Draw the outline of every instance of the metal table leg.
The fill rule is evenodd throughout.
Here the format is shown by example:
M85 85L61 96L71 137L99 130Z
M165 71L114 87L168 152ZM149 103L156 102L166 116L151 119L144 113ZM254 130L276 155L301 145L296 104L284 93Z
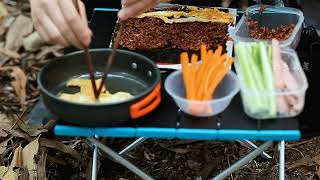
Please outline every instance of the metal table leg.
M279 159L279 180L284 180L285 178L285 141L281 141L279 144L279 154L280 152Z
M120 155L125 155L135 148L136 147L143 143L146 139L147 141L147 138L141 137L139 138L125 148L118 153Z
M121 164L133 172L140 177L145 180L153 180L153 178L152 178L148 175L142 171L130 162L111 149L100 142L94 138L91 138L90 136L89 140L93 143L100 149L109 155Z
M242 145L247 147L252 150L258 149L257 148L258 146L251 141L249 140L237 140L237 142L238 142ZM272 159L272 157L268 154L266 152L262 152L261 156L266 159Z
M222 172L218 175L215 177L211 179L213 180L221 180L225 178L235 171L242 167L243 165L247 164L247 163L255 158L264 151L272 145L272 141L269 141L267 142L255 149L255 150L248 154L244 157L238 161Z
M98 148L95 144L94 146L93 159L92 174L92 178L90 179L95 180L97 180L98 166L98 157L99 159L98 152Z

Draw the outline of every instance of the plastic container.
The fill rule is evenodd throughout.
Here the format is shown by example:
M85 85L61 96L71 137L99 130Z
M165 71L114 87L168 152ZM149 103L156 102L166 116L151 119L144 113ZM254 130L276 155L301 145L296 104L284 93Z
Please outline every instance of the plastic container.
M294 8L283 7L267 6L266 7L261 16L259 11L263 5L258 5L250 6L244 14L238 23L232 36L235 43L242 41L259 41L258 39L254 39L249 36L248 19L259 20L260 17L261 26L263 27L274 28L283 25L295 24L294 30L288 39L280 41L280 47L290 47L294 49L297 47L301 36L302 26L304 19L303 13L299 10Z
M295 51L287 48L288 49L281 49L281 54L282 58L288 66L289 70L298 84L298 89L294 90L288 90L284 91L276 90L274 95L269 92L262 92L256 93L245 87L243 83L243 77L240 71L238 63L236 59L234 63L239 80L241 89L241 96L244 109L245 113L252 118L257 119L264 119L283 118L294 117L300 114L304 107L305 101L305 96L308 85L307 79L301 65L297 55ZM273 117L269 113L269 111L256 111L258 110L253 111L248 104L252 102L252 98L258 98L276 98L276 113ZM280 112L281 106L279 102L280 98L295 98L296 102L294 107L292 111L286 113Z
M206 117L213 116L220 113L226 109L235 95L239 92L240 88L237 76L234 72L230 71L228 73L221 82L217 88L215 92L213 100L207 101L192 101L185 98L186 97L184 83L182 77L182 71L176 71L169 75L165 82L165 88L168 93L174 100L178 107L184 112L191 115L201 117Z

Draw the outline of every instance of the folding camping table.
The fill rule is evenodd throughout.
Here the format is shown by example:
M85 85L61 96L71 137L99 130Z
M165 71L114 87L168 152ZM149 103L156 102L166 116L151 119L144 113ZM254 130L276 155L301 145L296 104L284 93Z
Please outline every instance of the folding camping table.
M252 119L244 114L241 102L239 95L235 97L228 108L222 113L217 116L205 118L199 118L188 115L179 110L179 109L162 87L162 102L156 110L147 116L140 119L130 120L126 124L122 124L116 127L83 127L72 125L59 120L59 124L55 126L54 133L58 136L64 136L85 137L94 144L93 165L92 179L96 179L97 169L98 149L102 150L113 158L118 162L139 176L144 179L153 179L124 158L124 155L134 148L135 148L148 138L176 139L209 140L227 140L238 141L242 144L254 150L214 178L215 179L223 179L239 168L252 160L260 154L266 158L271 158L265 151L275 142L279 142L280 171L279 178L284 180L284 165L285 161L284 157L285 145L285 141L295 141L300 139L301 135L299 128L298 119L293 118L269 120L265 121ZM127 138L136 138L138 139L118 153L114 152L112 149L98 141L98 137ZM41 99L35 106L29 115L29 121L34 124L52 119L56 119L54 115L47 111ZM249 140L259 140L266 142L258 147ZM168 73L162 73L162 81L163 83Z
M205 118L198 118L185 114L180 110L162 87L162 101L159 107L155 111L140 119L130 120L125 124L121 124L116 127L82 127L59 121L59 124L55 126L54 133L58 136L70 136L85 137L94 145L93 158L92 179L97 179L98 150L102 151L109 155L115 160L139 176L143 179L153 179L126 159L125 155L149 138L174 139L215 140L223 140L238 141L243 145L249 147L252 151L241 159L219 174L214 179L223 179L241 167L260 155L268 159L272 158L265 152L274 143L278 142L279 156L279 179L283 180L285 177L285 141L296 141L301 139L301 133L298 120L302 117L267 120L258 120L252 119L245 115L243 109L240 97L241 96L237 95L226 110L217 116ZM105 20L110 18L117 19L117 10L109 9L96 9L90 25L94 32L92 48L99 47L107 47L116 22ZM28 117L30 123L35 124L44 123L46 120L55 119L54 115L47 111L43 103L40 99L31 112ZM107 146L98 141L100 137L125 138L137 138L133 143L126 147L121 152L116 152ZM265 141L262 145L256 146L251 140ZM169 72L165 72L161 74L163 83ZM109 28L101 28L101 26L107 27Z
M181 139L212 140L236 140L251 148L253 151L218 175L213 179L223 179L256 157L261 154L266 158L271 158L268 154L264 153L274 142L279 142L280 171L279 178L284 180L284 156L285 146L284 148L285 141L295 141L300 139L301 135L298 125L298 119L279 119L266 121L251 119L244 114L239 96L236 96L228 108L222 113L215 117L203 118L197 118L186 114L179 110L166 92L162 89L162 103L156 110L149 115L141 119L131 120L127 123L116 127L81 127L68 124L61 121L54 127L54 133L59 136L68 136L85 137L93 143L95 147L94 152L93 179L96 179L97 168L98 148L112 157L121 164L144 179L152 179L150 176L144 173L124 158L124 155L139 145L148 138ZM118 153L115 152L98 141L98 137L129 138L136 138L138 139ZM47 111L41 100L40 100L29 115L29 120L32 123L42 122L46 120L55 119L55 117ZM256 140L267 141L258 147L249 140ZM165 78L165 73L162 78Z

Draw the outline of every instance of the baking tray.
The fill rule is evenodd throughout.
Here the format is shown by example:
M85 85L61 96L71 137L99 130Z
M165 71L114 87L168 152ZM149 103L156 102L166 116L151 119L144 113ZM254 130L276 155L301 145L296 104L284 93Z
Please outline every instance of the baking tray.
M134 52L136 52L145 56L149 58L157 63L158 68L163 69L170 69L177 70L181 69L181 66L179 62L180 56L180 55L183 51L183 50L175 48L162 48L160 49L155 49L148 51L134 50ZM228 36L231 37L231 34L233 34L235 28L237 16L237 9L230 8L216 7L211 7L197 6L195 7L202 8L217 8L222 11L227 12L234 15L233 21L228 27ZM167 8L177 7L182 8L188 7L187 5L169 4L162 4L158 6L153 9L157 11ZM229 37L225 45L225 49L224 49L227 53L229 57L231 57L233 53L233 42ZM118 20L115 28L110 42L109 47L112 48L113 42L115 35L119 28L119 20ZM194 53L199 54L199 52L192 51L188 51L188 53ZM119 48L128 50L127 48L121 47Z

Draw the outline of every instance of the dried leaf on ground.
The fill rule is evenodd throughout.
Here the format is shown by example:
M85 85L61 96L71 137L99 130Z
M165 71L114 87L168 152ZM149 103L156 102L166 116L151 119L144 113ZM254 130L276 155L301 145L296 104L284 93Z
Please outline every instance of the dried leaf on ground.
M7 171L8 171L8 167L2 166L0 166L0 179L2 179L2 178Z
M35 58L38 60L44 59L47 55L52 54L56 57L62 56L64 54L60 52L63 48L63 47L59 45L54 45L56 46L47 46L41 47L41 49L39 53L37 53Z
M151 161L151 158L148 152L146 151L144 151L144 157L149 161Z
M8 12L6 7L3 1L0 1L0 20L1 20L8 15Z
M7 132L10 131L11 127L12 129L13 124L13 120L10 118L5 114L0 114L0 138L6 137L8 136Z
M38 180L46 180L46 161L47 155L46 151L44 147L40 147L40 155L39 159L37 163L37 170Z
M22 149L21 144L17 149L16 147L14 154L10 165L9 168L12 169L15 167L23 167L23 160Z
M38 33L39 32L35 32L23 39L23 43L24 49L31 52L35 52L35 51L39 50L44 43L44 41L43 41Z
M77 152L77 151L62 143L57 141L43 138L40 138L39 140L40 146L49 147L47 148L52 148L65 153L70 155L76 159L79 160L81 159L81 154Z
M195 151L191 149L176 148L170 148L167 150L169 150L176 153L180 154L184 154Z
M4 67L0 68L0 71L4 71L11 70L12 72L12 76L16 79L10 83L13 87L17 96L18 96L20 104L24 104L26 100L26 90L27 78L25 74L21 69L21 68L17 66L14 66L10 67Z
M10 131L10 135L12 135L14 137L18 137L23 138L30 142L34 140L35 138L30 137L27 133L22 132L20 129L18 129Z
M44 132L47 132L48 130L43 128L42 126L36 126L23 123L18 123L19 128L23 131L26 132L29 136L34 137L35 137Z
M38 153L39 145L39 138L36 139L28 144L28 145L23 148L22 152L23 166L27 167L29 175L29 179L37 179L37 166L34 158L37 153Z
M0 53L1 53L8 57L15 59L21 59L20 53L19 55L17 52L9 50L9 49L0 48Z
M317 167L317 169L315 173L318 177L319 180L320 176L320 167Z
M320 167L320 155L315 155L317 156L312 157L313 161Z
M10 137L6 139L0 143L0 155L4 153L3 152L7 149L7 145L9 141L11 138L12 137Z
M92 166L93 162L92 159L91 159L88 164L87 166L86 173L86 180L91 180L92 178Z
M57 157L47 155L47 158L48 162L53 163L54 163L58 164L62 166L66 166L68 164L64 161L59 159L57 159Z
M42 127L47 130L52 130L55 124L56 124L56 120L51 120L47 122L47 123Z
M9 169L2 178L1 180L18 180L19 177L17 173L14 171L10 169Z
M71 145L70 146L73 150L78 144L82 142L82 140L80 139L76 141Z
M18 67L12 67L13 73L12 71L12 75L15 77L15 81L12 81L11 84L14 88L17 95L20 101L20 104L24 104L26 100L26 88L27 78L24 72Z
M1 25L0 26L0 36L1 36L6 33L6 32L5 28Z
M7 29L8 28L12 25L16 18L17 17L11 16L9 16L4 19L2 24L3 28Z
M8 32L6 36L6 44L5 48L13 51L17 51L22 47L23 43L23 37L33 32L33 24L31 18L24 16L25 15L21 15L17 17L17 18L10 28L9 28Z
M314 169L316 165L316 164L312 158L308 156L305 157L298 160L288 167L288 170L294 170L300 168L307 168L311 169L310 168Z
M288 170L293 170L301 168L302 169L311 169L315 174L320 175L320 169L319 171L320 165L320 155L315 155L317 156L312 156L314 157L307 156L298 160L290 166L289 165Z

